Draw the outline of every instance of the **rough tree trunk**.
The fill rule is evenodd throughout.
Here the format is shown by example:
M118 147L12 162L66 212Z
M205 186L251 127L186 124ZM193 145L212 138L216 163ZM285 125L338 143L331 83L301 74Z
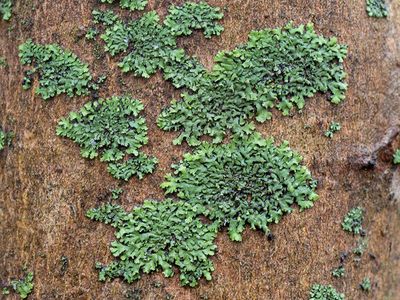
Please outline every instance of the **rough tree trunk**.
M219 50L230 49L245 41L251 30L285 25L291 19L296 24L313 22L317 32L329 36L337 36L340 42L349 45L349 55L345 62L349 87L346 100L338 106L330 105L322 94L309 100L303 112L291 118L285 118L275 111L273 121L257 126L264 136L274 136L277 141L289 140L291 147L304 155L306 164L320 183L318 190L320 197L314 208L302 213L296 211L271 228L275 238L270 242L261 232L246 230L242 243L233 243L222 233L217 236L218 253L213 259L216 269L211 282L201 281L198 288L180 288L178 278L166 279L159 273L145 277L130 285L117 280L105 283L98 282L98 274L94 267L95 261L110 261L109 243L113 240L113 228L86 219L85 212L103 202L109 190L121 184L108 175L105 164L80 158L78 147L71 141L57 137L54 132L58 120L72 110L78 110L89 98L85 97L68 98L63 95L45 103L31 91L22 91L23 70L18 60L18 45L29 38L42 43L57 43L71 50L89 64L94 75L109 72L108 87L102 90L101 97L128 92L145 103L145 112L149 128L149 145L144 149L161 160L157 172L141 181L134 179L122 185L125 191L120 203L128 209L148 198L163 199L163 193L159 186L170 166L190 150L188 146L173 146L171 142L176 134L163 132L156 127L156 117L178 92L158 74L146 80L122 74L112 59L105 54L100 60L94 55L101 45L88 43L82 36L82 29L90 23L92 8L99 6L95 0L82 1L16 0L11 22L0 21L0 55L6 58L9 67L0 69L0 127L16 133L13 146L0 153L0 278L3 283L23 275L22 266L35 272L35 287L30 299L140 299L164 299L168 293L178 299L306 299L312 283L333 284L350 299L400 299L400 256L399 239L400 213L400 175L391 162L393 149L400 146L399 128L400 116L400 1L390 0L390 16L386 19L369 18L366 13L364 0L343 1L339 0L212 0L210 4L226 8L223 23L225 30L221 37L207 40L199 33L178 42L191 54L195 54L208 67L212 66L213 57ZM340 222L348 209L358 205L366 209L365 226L369 240L368 253L358 267L348 263L346 278L338 280L331 278L331 269L337 266L340 253L352 249L357 239L341 230ZM332 120L341 122L343 130L333 139L324 138L323 132ZM148 7L164 15L169 4L184 1L150 0ZM360 292L357 285L368 275L376 285L368 296ZM68 257L68 268L62 268L62 256ZM368 168L375 154L376 165Z

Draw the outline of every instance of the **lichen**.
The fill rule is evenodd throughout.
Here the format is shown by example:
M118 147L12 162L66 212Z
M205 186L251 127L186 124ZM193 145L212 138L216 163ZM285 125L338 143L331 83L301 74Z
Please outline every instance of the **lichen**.
M276 147L272 139L263 139L258 133L247 138L234 140L228 144L218 145L204 143L192 154L186 154L183 161L173 166L175 173L166 175L166 181L161 185L165 190L167 194L174 193L181 199L193 205L200 205L205 207L205 215L222 226L229 226L228 231L231 239L240 242L246 223L250 224L253 229L258 228L268 233L268 224L279 222L283 215L292 211L291 205L296 204L303 210L312 207L318 196L315 192L316 184L307 168L301 165L302 157L290 149L286 142Z
M358 235L363 233L362 223L364 219L364 211L361 207L357 207L352 209L345 215L342 225L343 230L350 232L354 234Z
M366 0L366 8L367 12L370 17L383 18L387 17L388 15L388 11L387 6L385 2L385 0Z
M115 96L107 99L100 99L95 101L89 102L83 106L79 112L71 112L67 118L63 118L59 123L56 131L59 136L70 138L81 147L81 155L85 158L93 159L100 156L100 160L109 163L108 169L111 175L118 179L128 180L135 175L141 179L145 174L152 173L157 163L157 158L147 156L138 150L148 142L146 120L140 114L144 107L140 101L127 96L119 97Z
M166 277L174 276L174 267L178 267L180 274L180 281L182 285L196 286L201 276L211 281L211 274L214 269L213 264L209 257L215 253L217 247L214 243L217 230L215 226L202 223L198 217L203 211L202 206L192 205L180 201L166 200L161 202L151 201L145 201L143 205L135 208L129 214L119 206L110 204L88 211L87 215L90 219L99 221L108 224L116 228L116 241L112 242L110 250L117 260L107 265L97 263L97 267L100 271L99 276L100 281L121 277L129 283L139 279L142 273L150 273L161 269Z
M44 100L52 98L63 93L71 97L75 95L88 95L90 90L99 88L92 81L92 75L90 74L88 65L80 61L78 57L69 51L63 49L55 44L35 44L32 40L28 40L19 47L19 56L22 65L32 65L33 68L25 72L25 76L23 80L23 88L27 89L31 88L34 74L38 74L39 80L39 86L35 89L36 94L41 95Z
M3 20L7 20L6 21L10 19L12 15L12 12L13 0L0 0L0 15L1 15Z
M337 290L330 285L327 286L318 284L314 284L311 289L310 294L309 300L344 300L345 298L344 294L337 292Z

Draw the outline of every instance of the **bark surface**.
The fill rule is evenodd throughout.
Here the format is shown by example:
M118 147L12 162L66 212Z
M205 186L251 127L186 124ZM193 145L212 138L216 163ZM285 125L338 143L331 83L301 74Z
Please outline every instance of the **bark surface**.
M13 145L0 153L0 279L3 284L13 278L21 277L23 265L35 273L35 287L30 299L173 299L224 299L306 299L312 283L332 284L349 299L396 299L400 293L400 173L392 163L393 150L400 147L399 125L400 121L400 1L389 0L390 14L386 20L367 17L364 0L343 1L309 0L211 0L209 4L224 7L224 34L208 41L199 32L179 40L179 44L210 68L218 51L232 48L246 41L250 30L282 26L293 20L296 25L313 21L317 33L338 37L339 42L349 45L349 53L345 63L349 87L345 101L337 106L330 104L324 94L309 99L303 112L288 118L275 111L273 120L257 127L265 136L274 136L277 142L288 140L292 148L302 154L314 177L318 179L320 199L311 210L301 213L296 210L271 228L274 238L270 241L261 232L246 230L241 244L229 241L225 231L217 236L218 253L213 259L216 268L211 282L201 281L197 288L183 288L179 286L179 278L166 279L159 273L144 276L132 285L118 280L104 283L98 282L98 274L94 267L95 261L108 262L112 260L109 249L115 231L109 226L91 221L85 217L86 211L105 202L110 189L120 186L125 190L120 203L128 209L148 198L163 199L163 193L159 186L172 163L179 160L189 147L171 145L176 133L166 133L157 128L156 119L160 112L179 92L158 73L147 80L121 74L115 60L104 54L102 42L88 42L83 38L85 27L89 25L93 8L101 6L95 1L69 1L30 0L16 2L11 22L0 21L0 56L5 57L8 66L0 69L0 127L16 134ZM73 52L90 65L92 72L97 76L107 71L109 78L99 96L128 93L144 102L149 132L149 144L144 151L158 157L160 162L156 172L141 181L134 179L122 184L109 176L104 163L82 159L77 144L56 136L55 129L60 118L79 108L91 98L85 97L68 98L61 96L46 102L35 96L33 90L23 91L21 84L24 69L18 62L18 45L29 38L42 43L57 43ZM346 262L346 276L342 279L332 279L331 270L339 265L339 255L354 248L357 239L341 230L342 217L355 205L366 209L365 227L369 242L368 250L357 267L351 260ZM147 10L154 9L164 17L170 4L180 4L184 1L150 0ZM322 135L332 120L342 123L342 130L330 140ZM366 275L373 281L373 290L368 296L360 291L358 285ZM122 11L124 15L138 16L142 14ZM68 264L62 263L62 257L68 258Z

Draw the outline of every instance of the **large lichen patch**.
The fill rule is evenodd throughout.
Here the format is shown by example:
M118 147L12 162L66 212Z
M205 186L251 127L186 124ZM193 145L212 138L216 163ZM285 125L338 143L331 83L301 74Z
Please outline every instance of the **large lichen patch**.
M229 144L215 145L204 143L192 154L186 154L183 161L173 166L175 170L174 174L168 174L162 186L168 194L175 193L180 198L194 205L200 205L205 207L205 215L222 226L229 225L229 233L231 240L240 241L242 233L247 222L253 228L259 228L268 233L269 223L278 223L284 214L292 211L291 205L297 204L301 210L312 207L318 197L315 192L316 184L307 168L301 165L302 157L290 149L287 143L275 147L272 139L263 139L258 133L246 139L236 139Z
M112 56L125 53L119 64L123 72L133 72L136 76L147 77L162 69L165 79L170 80L175 87L188 89L182 95L182 101L173 101L171 105L162 112L158 120L159 127L165 130L182 131L182 135L174 141L178 144L185 140L191 145L198 145L200 136L208 135L214 138L214 142L220 142L229 131L239 135L247 134L252 131L253 126L248 123L254 115L259 122L263 122L271 118L271 109L276 107L285 115L290 115L294 108L303 109L306 99L319 92L326 93L332 103L339 103L344 99L347 86L344 81L346 76L342 63L347 53L346 46L339 44L336 38L326 38L316 33L312 24L295 26L291 23L282 28L261 30L250 33L248 42L231 51L223 51L216 56L214 69L209 73L198 60L185 54L184 50L176 47L176 36L191 34L193 29L202 29L206 37L220 34L224 28L217 22L223 15L218 9L205 4L187 3L181 7L172 6L162 25L155 11L145 14L142 18L126 23L110 12L94 12L94 22L103 24L105 32L101 37L106 43L105 48Z
M158 121L159 126L164 130L184 131L176 142L186 140L192 145L197 145L202 135L208 135L214 138L214 142L220 142L229 130L238 135L248 131L250 118L255 116L258 122L263 122L271 118L270 110L274 107L278 108L285 115L289 115L293 108L303 109L306 98L313 96L318 92L328 93L331 103L338 103L343 100L347 86L344 82L345 77L342 62L346 55L346 47L337 43L336 38L325 38L316 34L312 25L294 27L291 23L283 28L255 31L250 34L248 43L232 51L220 52L215 59L215 65L212 72L205 74L196 84L196 89L182 94L182 101L173 101L171 106L162 112Z

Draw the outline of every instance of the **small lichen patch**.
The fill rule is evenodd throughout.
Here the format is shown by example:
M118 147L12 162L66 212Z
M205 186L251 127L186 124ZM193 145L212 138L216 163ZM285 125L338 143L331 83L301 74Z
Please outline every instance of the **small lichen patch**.
M57 130L57 135L70 138L81 147L81 155L86 158L93 159L99 156L101 161L107 162L110 165L108 169L111 175L118 179L130 180L128 179L135 175L141 179L145 174L152 173L157 163L156 158L150 157L138 150L148 142L146 121L140 114L143 109L143 104L138 100L133 99L127 96L119 97L115 96L107 99L101 99L97 101L89 102L83 106L79 112L71 112L68 117L61 120L58 125Z
M112 189L111 192L111 199L116 200L118 200L119 199L121 195L124 191L122 188L115 188L117 189Z
M369 293L371 290L371 283L370 279L371 278L365 277L360 284L360 286L361 290L367 293Z
M13 0L0 0L0 15L1 15L3 20L8 20L11 18L12 14L12 12Z
M95 40L95 39L98 34L98 33L97 29L93 28L89 28L86 32L85 37L88 40Z
M360 257L363 255L366 250L368 246L368 240L365 238L359 238L356 246L352 251L354 254Z
M329 138L332 138L335 133L341 130L341 126L340 123L334 122L332 122L329 127L329 129L325 132L325 136Z
M338 278L344 277L345 273L345 269L342 265L337 268L333 270L332 271L332 275L333 277Z
M163 24L168 28L170 33L175 36L191 35L193 30L202 30L206 38L210 38L214 35L220 35L224 29L221 25L217 24L216 21L223 18L223 14L219 8L211 6L204 2L197 3L187 2L181 6L171 6L168 14Z
M394 154L393 157L393 163L396 164L400 164L400 149L397 149Z
M120 4L120 7L123 8L131 10L144 10L148 2L148 0L119 0ZM110 4L116 2L115 0L100 0L101 3L108 3Z
M12 142L13 136L14 138L14 133L12 132L6 132L1 129L0 130L0 151L2 151L6 146L10 146Z
M75 95L87 95L92 88L94 89L99 88L92 83L92 75L90 74L88 65L80 61L76 55L62 48L55 44L37 44L28 39L25 43L19 46L19 56L22 65L32 65L33 68L25 72L25 76L23 82L23 88L28 89L31 87L34 74L38 74L39 80L39 85L35 91L38 94L45 100L64 93L71 97Z
M203 224L197 217L204 211L201 206L170 200L166 200L162 202L145 201L143 205L135 208L129 213L118 206L109 204L99 208L88 211L87 215L90 219L99 221L110 225L116 228L116 241L112 242L110 250L117 260L108 265L96 264L100 271L99 276L100 281L120 277L130 283L139 279L142 273L150 273L161 269L166 277L174 276L174 267L178 267L180 274L180 281L182 285L196 286L201 277L211 280L211 274L214 270L213 264L209 257L215 254L216 248L214 241L217 229L214 225Z
M318 284L314 284L311 289L310 294L309 300L344 300L345 298L344 294L338 292L335 288L330 285L327 286Z
M7 66L7 62L5 58L4 57L0 57L0 68L6 67Z
M10 289L12 289L15 293L19 295L21 299L26 299L31 293L33 291L34 285L33 283L34 275L32 272L28 272L25 276L24 278L17 280L12 280L9 286L3 288L2 291L3 295L7 295L10 294Z
M361 207L357 207L350 210L346 215L343 220L342 225L343 230L350 232L354 234L358 235L363 233L362 223L364 219L364 212L362 208Z
M178 197L193 205L205 206L205 215L222 226L228 225L229 237L235 241L240 241L246 224L250 224L253 229L258 228L268 233L268 224L279 222L283 215L292 211L291 205L296 204L303 210L312 207L318 196L315 192L316 184L307 168L301 165L302 157L290 149L287 143L275 147L273 139L264 139L257 133L245 139L235 139L230 144L218 145L203 143L193 154L186 154L183 161L173 166L175 173L166 175L166 181L161 185L165 190L167 194L176 193Z
M0 131L0 151L4 149L6 142L6 137L5 133L1 130Z
M388 11L387 6L385 0L366 0L366 7L368 15L372 17L383 18L388 16Z

